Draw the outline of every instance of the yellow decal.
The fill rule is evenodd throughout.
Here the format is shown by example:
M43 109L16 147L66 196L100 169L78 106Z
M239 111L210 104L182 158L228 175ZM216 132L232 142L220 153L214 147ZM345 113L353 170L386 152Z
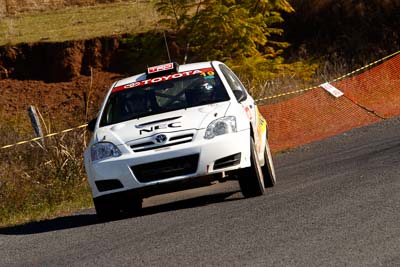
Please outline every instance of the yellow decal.
M261 114L258 109L258 107L256 107L257 115L257 122L256 120L257 126L257 131L260 138L260 140L265 133L267 128L267 123L266 121Z
M266 132L267 126L266 120L265 120L260 112L259 111L257 106L256 108L256 119L257 137L256 136L257 141L256 148L258 152L259 153L263 152L262 151L261 143Z

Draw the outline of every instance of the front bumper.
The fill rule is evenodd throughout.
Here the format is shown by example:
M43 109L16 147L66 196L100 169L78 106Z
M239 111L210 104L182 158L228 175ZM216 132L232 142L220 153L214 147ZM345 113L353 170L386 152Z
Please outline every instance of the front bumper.
M140 152L133 152L129 146L125 146L125 150L122 156L94 162L90 161L89 148L85 153L85 165L88 179L92 192L94 198L109 194L125 191L138 191L144 196L155 195L157 192L151 193L153 188L170 187L178 182L189 180L195 180L198 178L250 166L250 129L239 132L218 136L210 140L204 140L204 130L198 131L191 142L168 147Z

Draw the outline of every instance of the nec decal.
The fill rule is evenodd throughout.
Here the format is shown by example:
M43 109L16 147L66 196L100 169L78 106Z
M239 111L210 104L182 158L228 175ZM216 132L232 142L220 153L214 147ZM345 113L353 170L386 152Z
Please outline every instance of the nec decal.
M150 133L157 130L171 128L177 128L182 127L180 122L175 122L167 124L162 124L145 128L140 129L139 133L142 135L142 133Z

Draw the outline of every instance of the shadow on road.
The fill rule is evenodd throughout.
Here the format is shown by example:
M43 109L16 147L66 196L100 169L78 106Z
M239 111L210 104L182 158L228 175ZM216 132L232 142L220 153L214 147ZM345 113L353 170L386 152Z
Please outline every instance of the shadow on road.
M72 215L53 219L36 222L29 223L0 229L0 234L11 235L24 235L40 233L55 231L60 230L68 229L90 225L98 223L97 219L95 214L83 214L81 215Z
M243 197L227 198L241 191L235 191L231 192L226 192L207 195L197 197L178 201L160 205L147 207L143 208L139 216L144 216L149 215L176 210L185 209L203 206L216 203L234 201L241 199Z
M91 225L99 224L103 223L97 220L96 214L92 213L93 214L76 214L63 217L20 225L4 228L0 228L0 234L7 235L28 235L75 228ZM160 205L147 207L143 208L139 214L134 217L146 216L159 213L177 210L204 206L215 203L234 201L242 198L240 197L226 199L239 191L232 192L227 192L207 195L178 201ZM118 220L126 219L128 218L133 218L126 216L115 219Z

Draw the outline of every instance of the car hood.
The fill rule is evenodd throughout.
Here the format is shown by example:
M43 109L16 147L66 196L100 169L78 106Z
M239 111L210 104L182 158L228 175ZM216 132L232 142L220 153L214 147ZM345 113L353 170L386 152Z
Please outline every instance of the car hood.
M212 121L225 116L230 106L230 102L222 102L207 105L169 112L145 117L138 119L131 120L108 126L102 127L97 129L94 136L94 142L99 142L101 141L114 143L116 145L121 145L128 142L162 133L166 133L190 130L197 130L206 128Z

